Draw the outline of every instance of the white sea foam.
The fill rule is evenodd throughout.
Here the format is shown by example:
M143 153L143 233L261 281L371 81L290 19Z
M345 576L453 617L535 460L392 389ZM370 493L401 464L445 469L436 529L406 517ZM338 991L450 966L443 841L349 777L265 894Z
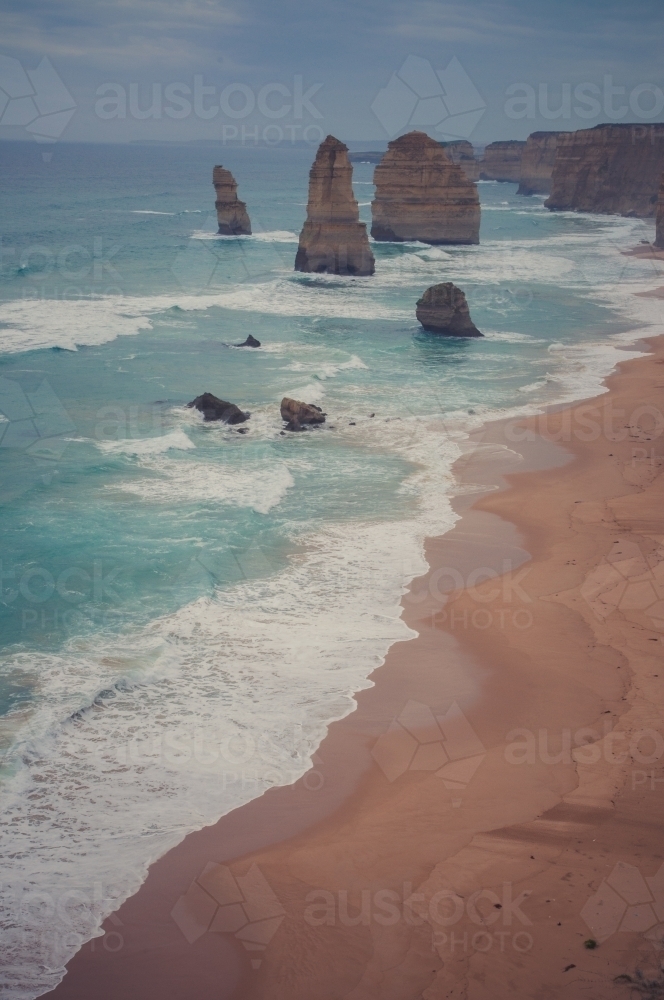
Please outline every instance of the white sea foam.
M225 241L229 240L258 241L277 243L298 243L298 235L290 231L283 231L279 230L262 232L256 232L249 235L242 234L236 235L228 235L220 234L206 230L192 232L190 238L197 240L215 240Z
M116 441L101 441L95 442L98 448L107 453L119 453L137 456L143 456L163 453L171 449L184 450L194 449L195 445L180 428L159 436L142 439L124 439Z

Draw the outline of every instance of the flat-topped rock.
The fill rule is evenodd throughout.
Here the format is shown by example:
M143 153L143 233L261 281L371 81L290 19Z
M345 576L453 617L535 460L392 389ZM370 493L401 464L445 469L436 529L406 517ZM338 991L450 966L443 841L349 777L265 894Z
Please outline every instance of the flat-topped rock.
M450 159L461 167L466 177L473 182L477 182L480 178L480 162L476 157L474 148L468 140L457 140L441 143L441 145Z
M528 138L522 156L520 181L517 193L526 196L537 194L549 194L551 190L553 168L555 160L558 138L567 133L539 131L531 134Z
M661 179L656 218L656 234L655 245L659 248L664 248L664 172Z
M374 273L375 263L370 247L365 223L359 222L359 207L352 188L352 167L349 159L347 146L329 134L319 147L310 172L307 217L300 235L295 267L297 271L346 275L370 275Z
M375 199L372 203L372 235L376 240L391 241L406 241L417 240L433 244L479 244L480 204L476 185L467 178L459 164L453 163L440 144L422 132L414 131L389 142L387 152L374 171Z
M215 188L216 196L215 207L217 212L218 226L218 234L223 235L252 235L251 226L245 203L239 200L237 196L237 184L232 174L220 164L213 168L213 184Z
M447 282L430 286L416 304L416 317L426 331L438 334L461 337L483 337L472 321L464 292L451 282Z
M480 175L481 179L503 182L519 183L521 175L521 160L527 142L515 140L493 142L486 146L480 164Z
M244 422L250 417L250 413L242 411L237 405L219 398L208 392L205 392L186 405L190 408L195 408L203 414L205 421L220 421L233 425Z
M567 210L648 218L655 217L664 163L664 125L602 124L593 128L559 135L553 171L551 194L545 205L552 211Z

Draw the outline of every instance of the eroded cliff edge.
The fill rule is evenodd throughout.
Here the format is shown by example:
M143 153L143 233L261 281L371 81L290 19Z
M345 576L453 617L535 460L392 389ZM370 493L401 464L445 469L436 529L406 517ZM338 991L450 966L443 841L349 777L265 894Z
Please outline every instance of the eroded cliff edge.
M306 221L300 235L295 267L298 271L347 275L370 275L374 273L375 263L369 244L366 225L359 221L359 207L352 189L352 168L348 155L348 147L329 134L319 147L310 174Z
M386 154L374 171L375 199L372 203L372 235L376 240L389 241L419 240L432 244L479 244L480 204L476 185L467 178L461 166L452 162L440 144L421 131L413 131L390 142Z
M526 196L536 194L547 194L551 193L552 175L558 141L558 137L566 133L540 131L531 134L528 138L522 155L518 194Z
M551 195L544 205L551 210L568 210L649 218L655 216L662 173L664 169L664 125L601 124L591 129L562 134L558 140L552 179Z
M496 141L487 145L480 163L480 177L486 180L519 183L521 176L521 168L522 156L526 145L526 141L514 140Z

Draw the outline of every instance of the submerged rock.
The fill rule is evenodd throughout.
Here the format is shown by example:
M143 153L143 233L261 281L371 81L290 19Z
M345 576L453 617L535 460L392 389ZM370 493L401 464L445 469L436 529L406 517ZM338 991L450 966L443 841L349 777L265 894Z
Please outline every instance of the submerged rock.
M520 183L522 155L527 142L518 140L495 141L486 146L480 165L480 175L481 179L516 183Z
M308 426L321 424L325 422L326 414L317 406L298 401L288 397L283 397L280 410L282 419L287 422L286 430L295 431L303 431Z
M218 226L218 235L252 235L251 226L245 203L239 200L237 196L237 184L232 174L220 164L213 168L213 184L215 188L216 196L215 207L217 212Z
M426 331L433 333L461 337L479 337L483 336L472 322L465 294L450 281L429 287L418 301L416 307L416 317Z
M558 139L552 179L551 195L544 205L552 211L567 210L647 218L655 217L662 174L664 170L664 126L637 124L602 124L592 128L564 134Z
M232 425L245 422L250 416L250 412L244 412L236 405L230 402L222 400L207 391L186 405L190 408L195 408L202 412L206 421L214 421L219 420Z
M567 134L562 132L546 131L538 131L528 136L521 160L521 172L517 194L528 196L535 194L547 194L551 192L552 176L559 136Z
M476 185L468 179L460 165L452 161L440 144L423 132L413 131L389 143L387 152L374 172L375 198L372 204L372 236L379 241L421 241L433 244L479 244L480 204Z
M375 261L370 248L365 224L359 221L359 207L352 189L352 167L348 157L348 147L329 134L318 149L310 174L306 221L300 235L295 267L297 271L346 275L372 275L375 269Z
M261 346L261 342L249 334L245 341L243 343L234 345L234 346L239 347L244 347L257 348Z

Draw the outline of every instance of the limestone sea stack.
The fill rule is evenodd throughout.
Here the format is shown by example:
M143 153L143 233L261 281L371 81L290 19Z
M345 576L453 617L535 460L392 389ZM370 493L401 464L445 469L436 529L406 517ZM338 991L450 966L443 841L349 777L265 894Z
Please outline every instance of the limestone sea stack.
M450 282L446 282L429 287L416 304L416 318L428 332L459 337L479 337L483 336L471 320L467 301L463 291Z
M213 170L213 184L215 188L216 196L215 207L217 212L218 226L218 234L223 235L251 235L251 226L245 203L239 200L237 196L237 184L232 174L221 165L216 165Z
M480 165L480 175L481 179L505 182L519 183L521 175L521 162L524 149L526 145L526 141L509 140L507 141L496 141L486 146Z
M479 244L480 208L477 186L467 178L459 164L453 163L439 143L421 131L413 131L389 143L387 152L374 171L375 199L372 203L372 237L382 241L404 241L417 240L433 244Z
M520 179L517 194L527 196L535 194L549 194L551 190L552 175L556 152L558 137L565 134L561 132L551 132L539 131L531 134L528 138L522 155Z
M219 398L208 392L205 392L186 405L190 408L195 408L203 414L205 421L220 421L233 425L244 422L250 417L250 413L242 411L237 405Z
M281 402L280 409L281 417L286 423L286 430L295 431L302 431L308 426L315 426L325 422L326 415L321 408L313 404L308 404L285 396Z
M552 211L567 210L647 218L655 217L662 174L664 167L664 125L603 124L590 129L564 134L558 140L552 180L551 195L544 205Z
M359 221L359 207L352 189L352 167L349 159L347 146L329 134L318 149L310 174L306 221L300 235L295 267L297 271L346 275L370 275L374 273L375 263L370 247L365 224Z
M468 140L455 140L457 141L443 142L441 145L452 162L457 163L463 170L466 176L470 181L477 182L480 178L480 163L476 157L474 148Z
M661 180L656 219L656 232L655 247L664 248L664 172Z

